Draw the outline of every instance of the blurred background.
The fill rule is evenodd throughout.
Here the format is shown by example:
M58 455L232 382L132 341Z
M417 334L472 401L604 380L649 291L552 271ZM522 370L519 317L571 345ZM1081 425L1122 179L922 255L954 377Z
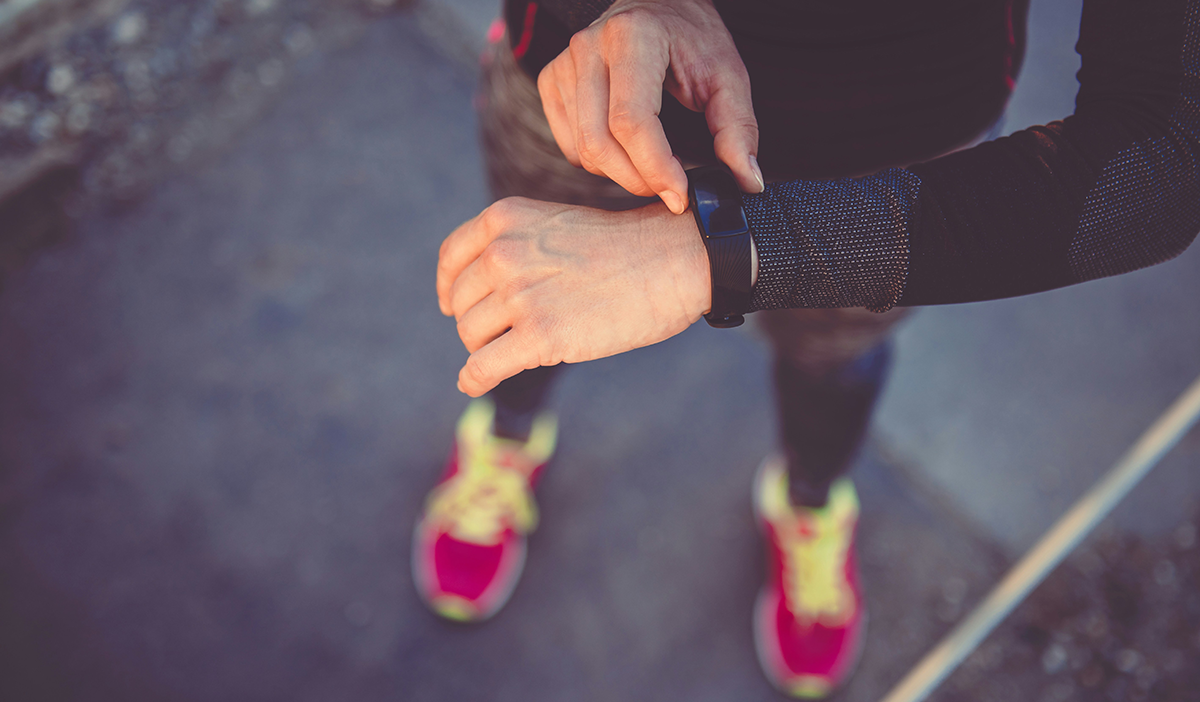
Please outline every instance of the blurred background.
M441 238L487 204L471 104L477 56L498 6L495 0L0 0L0 700L777 700L754 660L749 613L764 567L749 508L752 470L773 445L774 421L765 347L750 329L722 333L700 325L659 346L573 368L554 394L562 423L560 451L540 487L542 517L523 579L508 607L484 627L459 627L434 618L417 600L409 572L411 527L451 445L453 424L467 401L453 389L465 352L435 303L434 267ZM877 700L1200 373L1200 249L1154 269L1027 298L924 310L902 329L894 377L855 473L864 505L860 546L872 621L861 670L839 699ZM1191 700L1200 684L1200 432L1193 431L1077 552L942 687L935 700ZM1008 117L1008 131L1066 116L1073 107L1080 0L1033 0L1028 57Z

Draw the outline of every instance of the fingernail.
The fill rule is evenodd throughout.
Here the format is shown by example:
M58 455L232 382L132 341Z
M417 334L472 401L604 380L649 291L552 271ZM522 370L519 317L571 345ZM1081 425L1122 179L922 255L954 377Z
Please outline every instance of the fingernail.
M765 188L765 182L759 165L755 156L751 155L749 158L750 165L754 175L758 183L758 190L755 192L762 192Z
M659 195L668 208L675 214L681 214L685 209L681 200L677 194L672 191L664 191Z

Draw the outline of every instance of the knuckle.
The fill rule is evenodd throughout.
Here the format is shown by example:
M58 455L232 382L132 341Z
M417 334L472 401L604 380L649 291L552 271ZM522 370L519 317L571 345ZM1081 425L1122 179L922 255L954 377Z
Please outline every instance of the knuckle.
M632 9L611 16L605 21L601 31L602 38L606 45L620 45L628 42L642 25L642 12L636 9Z
M487 370L484 365L476 356L472 355L467 361L463 369L464 378L470 383L476 386L482 386L486 385L488 378Z
M483 213L483 223L488 230L494 232L501 231L507 228L515 216L516 203L512 202L510 198L506 198L497 201L486 208Z
M580 167L584 170L594 175L602 177L607 177L605 170L588 160L581 158L580 161Z
M647 115L638 112L631 103L621 101L615 103L610 111L609 122L610 130L617 139L632 137L643 129L647 122Z
M593 47L592 30L586 29L585 30L574 33L569 41L568 50L572 58L578 58L587 54L593 51Z
M581 129L578 136L577 148L582 159L585 159L595 165L604 164L611 156L611 141L594 128Z
M658 191L669 187L652 173L638 173L643 179L639 182L621 186L626 188L631 194L642 197L651 197L656 196Z
M499 229L501 215L497 207L497 203L493 203L481 212L479 220L479 224L485 231L490 233Z
M519 279L514 277L508 281L501 291L504 298L505 307L512 318L518 320L526 320L536 318L540 313L540 306L530 293L527 281Z
M503 274L516 269L519 256L518 247L516 243L506 238L498 238L488 245L481 256L486 266L495 272ZM505 286L512 283L506 278L498 283Z
M497 246L495 241L480 253L479 260L485 270L495 273L501 273L507 268L506 256L502 250L503 246Z

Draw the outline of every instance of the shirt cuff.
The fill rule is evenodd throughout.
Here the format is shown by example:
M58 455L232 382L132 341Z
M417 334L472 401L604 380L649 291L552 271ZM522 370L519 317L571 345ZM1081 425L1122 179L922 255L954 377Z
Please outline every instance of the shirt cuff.
M880 312L890 309L903 295L909 266L909 233L921 180L905 169L891 169L863 178L822 181L798 181L770 184L761 194L743 194L743 204L758 253L758 278L752 294L750 311L774 309L860 307Z

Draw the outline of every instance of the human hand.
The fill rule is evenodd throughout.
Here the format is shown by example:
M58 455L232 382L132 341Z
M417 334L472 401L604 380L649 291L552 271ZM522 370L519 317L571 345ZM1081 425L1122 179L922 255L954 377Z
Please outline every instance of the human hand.
M662 341L686 329L711 307L711 285L707 255L691 216L674 215L659 202L633 211L615 212L515 198L500 200L450 234L440 248L436 288L442 313L456 318L460 337L471 355L459 374L458 388L476 398L523 369L602 358Z
M684 170L673 154L659 118L663 86L687 108L704 113L714 140L715 155L730 168L743 191L757 193L763 189L763 179L757 163L758 129L752 106L749 76L729 33L710 0L617 0L594 24L572 36L569 48L544 68L538 78L538 89L554 138L568 161L598 175L606 176L637 196L659 195L671 211L679 215L687 209L687 182Z

